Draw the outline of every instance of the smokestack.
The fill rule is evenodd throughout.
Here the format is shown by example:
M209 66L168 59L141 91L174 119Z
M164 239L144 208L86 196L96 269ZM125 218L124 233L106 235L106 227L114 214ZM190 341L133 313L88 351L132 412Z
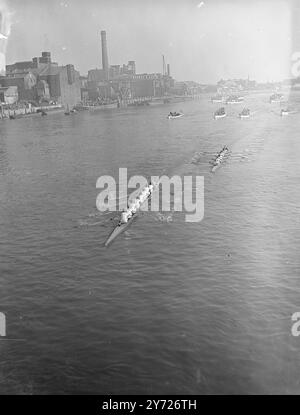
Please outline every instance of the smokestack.
M167 64L167 75L170 76L170 64Z
M106 35L106 31L101 31L101 37L102 55L102 67L104 71L105 75L105 79L108 80L109 78L109 68L108 61L107 46Z

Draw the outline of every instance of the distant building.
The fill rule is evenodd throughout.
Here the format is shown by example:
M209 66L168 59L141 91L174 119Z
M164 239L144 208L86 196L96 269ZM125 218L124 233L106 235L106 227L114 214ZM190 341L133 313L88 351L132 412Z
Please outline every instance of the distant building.
M18 88L15 86L10 86L6 87L0 87L0 100L1 104L12 105L18 102Z
M120 65L111 65L109 71L110 69L110 79L112 79L118 77L122 74L122 69Z
M237 91L247 90L254 89L258 86L257 85L256 81L252 80L248 79L233 79L225 80L221 79L217 84L218 88L223 88L224 90L228 90L232 92Z
M136 98L151 97L161 97L165 95L170 89L173 84L173 80L168 77L158 73L153 74L143 74L127 75L123 75L118 78L112 80L112 86L114 90L118 95L120 99Z
M127 65L126 64L120 65L111 65L109 69L109 75L110 73L109 79L112 80L112 79L120 77L122 75L134 75L136 74L136 70L135 61L129 61Z
M48 100L50 100L50 92L48 83L44 80L39 80L37 83L36 87L37 89L37 94L39 98L39 101Z
M74 68L74 66L69 64L70 65L53 67L49 66L41 71L39 75L39 79L45 81L49 86L50 96L52 101L55 101L65 106L73 106L77 104L81 101L81 86L79 78L79 73Z
M105 80L105 71L102 69L93 69L88 71L87 81L90 82L100 82Z
M121 74L131 75L135 75L136 74L136 70L135 61L129 61L127 65L123 64L121 71Z
M88 77L86 76L79 76L79 79L81 88L86 88L87 86Z
M18 87L18 97L20 101L34 101L38 102L50 100L55 101L66 106L73 106L81 101L81 86L79 77L79 73L75 70L73 65L60 66L56 63L51 61L51 56L50 52L42 52L42 56L33 58L32 61L20 62L6 66L6 77L0 77L0 84L5 87L14 86Z
M42 56L40 57L35 57L30 61L17 62L17 63L9 65L6 65L6 76L10 77L14 77L12 76L18 77L18 75L22 75L29 72L38 73L39 71L40 70L44 68L50 64L53 66L57 66L58 64L54 62L51 61L51 56L50 52L42 52Z
M188 86L187 83L182 81L180 82L176 81L178 82L174 82L174 85L172 89L171 90L172 93L176 95L184 96L189 94L188 90Z
M79 79L80 83L81 95L81 100L82 102L86 102L88 99L88 77L86 76L80 76Z
M38 97L37 96L36 83L37 85L37 76L30 72L26 72L22 73L19 73L14 76L8 77L9 76L4 77L0 77L0 85L3 87L9 87L13 86L17 88L19 101L36 101Z
M102 69L97 69L97 68L88 71L87 79L84 88L85 91L82 90L82 92L87 99L87 100L92 101L97 101L99 97L99 88L106 80L106 74L104 70Z

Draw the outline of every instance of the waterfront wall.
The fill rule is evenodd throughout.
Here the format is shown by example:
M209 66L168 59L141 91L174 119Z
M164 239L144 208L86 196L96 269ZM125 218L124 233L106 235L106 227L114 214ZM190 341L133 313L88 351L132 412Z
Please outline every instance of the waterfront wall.
M47 113L54 112L59 112L64 110L63 106L61 105L53 105L49 106L35 107L28 108L6 109L2 109L0 112L0 119L7 119L11 117L12 116L17 118L20 117L33 115L42 113L40 112L42 111L46 111Z

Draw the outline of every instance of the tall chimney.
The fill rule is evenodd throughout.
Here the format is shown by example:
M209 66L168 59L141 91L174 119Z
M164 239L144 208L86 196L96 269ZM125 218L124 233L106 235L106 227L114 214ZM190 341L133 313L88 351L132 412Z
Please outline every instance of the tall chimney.
M106 35L106 31L101 31L101 36L102 54L102 67L104 71L105 75L105 79L108 80L109 78L109 68L108 61L107 46Z
M167 64L167 75L170 76L170 64Z

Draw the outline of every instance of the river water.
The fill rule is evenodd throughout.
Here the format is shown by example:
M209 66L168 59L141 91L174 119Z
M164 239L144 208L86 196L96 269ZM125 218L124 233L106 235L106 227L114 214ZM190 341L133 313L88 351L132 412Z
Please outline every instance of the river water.
M228 118L216 120L211 116L218 104L210 104L208 96L189 102L79 114L67 117L62 114L3 121L0 125L0 291L0 311L7 315L7 338L0 338L0 393L39 394L57 393L136 394L283 393L300 393L300 338L291 335L292 314L300 310L299 208L300 150L300 113L279 117L279 104L268 104L269 94L258 93L246 96L246 103L228 106ZM185 223L185 212L144 212L133 225L107 249L102 245L113 228L115 215L99 212L95 205L97 195L96 182L99 176L106 174L118 177L118 167L128 167L128 176L135 174L203 175L205 183L205 217L200 223ZM232 153L215 174L210 174L209 161L226 144ZM255 112L250 119L240 120L237 115L244 104ZM168 121L165 115L174 110L183 110L185 117ZM291 104L300 112L300 93L290 96ZM197 164L190 162L196 154Z

